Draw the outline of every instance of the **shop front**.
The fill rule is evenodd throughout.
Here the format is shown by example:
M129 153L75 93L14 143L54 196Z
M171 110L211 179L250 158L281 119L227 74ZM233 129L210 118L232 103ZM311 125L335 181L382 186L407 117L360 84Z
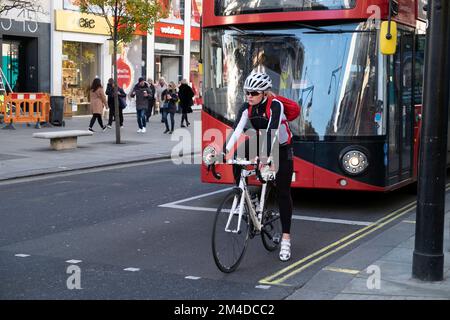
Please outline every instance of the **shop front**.
M89 91L92 82L96 77L100 78L105 89L109 79L113 77L113 44L110 38L108 25L103 17L80 13L79 7L72 1L65 0L63 8L55 8L55 25L54 50L55 68L53 72L54 79L53 93L65 96L67 106L65 115L85 115L90 113ZM147 77L147 34L137 31L130 43L119 45L117 58L118 84L128 95L140 77ZM127 109L123 112L135 112L133 100L128 100ZM60 65L57 60L59 51L63 59ZM58 66L62 67L58 76Z
M52 95L65 96L65 116L78 115L86 115L90 114L89 92L92 81L96 78L100 78L105 89L107 81L111 74L112 55L110 53L109 28L104 18L92 15L85 14L70 10L67 6L60 9L56 8L55 13L52 54L53 68Z
M191 43L190 72L190 81L195 94L194 99L194 104L199 105L203 105L202 94L202 83L203 71L201 61L200 47L201 31L202 0L192 0L191 17Z
M50 2L41 0L39 5L33 11L27 10L12 10L3 14L0 18L0 39L1 67L2 75L4 84L7 91L22 92L50 92L50 62L48 58L50 55L50 15L49 10Z
M163 77L168 83L172 81L177 84L182 78L182 73L183 49L184 29L183 25L180 25L160 22L155 25L155 78L156 82L159 78Z
M135 85L137 84L140 77L147 78L147 38L146 34L140 34L138 30L130 43L121 46L117 59L118 77L118 84L127 94L127 106L123 113L132 113L136 112L135 105L135 99L131 99L129 94L131 93Z
M194 99L194 104L198 105L202 105L202 80L203 74L202 65L200 62L201 58L200 51L200 28L192 27L191 30L191 48L190 71L190 82L195 94Z

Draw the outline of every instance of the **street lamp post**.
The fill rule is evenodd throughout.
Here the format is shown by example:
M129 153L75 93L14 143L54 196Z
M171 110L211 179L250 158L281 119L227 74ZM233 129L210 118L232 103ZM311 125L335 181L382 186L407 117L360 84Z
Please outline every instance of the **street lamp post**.
M424 84L423 114L420 153L415 246L413 255L412 276L417 279L425 281L441 281L443 277L444 261L443 246L445 207L445 193L448 117L449 97L450 61L449 57L450 47L450 3L446 0L428 0L428 18L429 24L427 33Z

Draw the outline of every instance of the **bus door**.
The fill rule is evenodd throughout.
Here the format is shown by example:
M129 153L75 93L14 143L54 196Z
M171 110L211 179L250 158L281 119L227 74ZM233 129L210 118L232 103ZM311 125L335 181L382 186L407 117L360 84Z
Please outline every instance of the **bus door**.
M399 36L396 54L388 58L389 72L389 135L388 139L389 149L389 158L388 175L389 185L391 185L412 177L413 162L413 129L414 111L412 95L413 65L413 59L414 39L412 33L399 30L398 36Z

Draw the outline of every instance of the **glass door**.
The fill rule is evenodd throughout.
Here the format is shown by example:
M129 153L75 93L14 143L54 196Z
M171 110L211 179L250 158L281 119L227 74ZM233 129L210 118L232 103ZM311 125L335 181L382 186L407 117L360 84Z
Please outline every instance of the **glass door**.
M413 57L414 39L412 33L399 30L397 51L395 55L389 59L389 82L388 86L389 96L389 184L391 185L404 180L412 176L413 146L413 119L414 112L412 95L413 79Z
M18 82L20 65L19 64L19 52L20 42L16 41L12 41L4 40L2 46L2 70L5 77L7 82L14 92L20 91ZM8 86L5 82L5 88L8 88Z

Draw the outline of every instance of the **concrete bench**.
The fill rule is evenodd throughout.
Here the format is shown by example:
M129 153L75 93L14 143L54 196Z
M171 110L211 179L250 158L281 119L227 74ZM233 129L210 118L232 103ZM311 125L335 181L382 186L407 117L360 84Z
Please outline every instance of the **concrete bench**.
M73 149L77 148L77 138L80 136L92 136L93 132L86 130L69 130L67 131L43 132L33 134L33 138L46 139L50 139L50 143L51 147L55 150L62 150Z

